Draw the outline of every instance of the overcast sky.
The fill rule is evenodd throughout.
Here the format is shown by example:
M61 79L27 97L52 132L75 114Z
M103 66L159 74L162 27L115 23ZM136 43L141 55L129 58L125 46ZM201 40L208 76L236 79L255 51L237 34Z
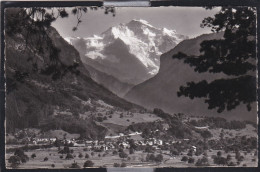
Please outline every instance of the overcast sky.
M211 32L209 28L200 28L200 23L205 17L212 16L218 12L219 8L216 8L212 10L206 10L200 7L117 7L116 10L116 16L114 17L110 14L105 16L103 8L96 11L89 11L82 16L82 22L79 27L77 31L72 31L72 28L76 25L77 21L75 16L71 14L71 8L67 9L70 14L68 18L63 19L59 19L52 24L59 32L63 37L69 37L73 36L80 37L88 37L94 34L98 35L106 30L110 27L117 25L121 23L127 23L133 19L143 19L147 21L152 25L160 28L164 27L168 29L174 29L178 33L186 35L190 37L194 37L202 34Z

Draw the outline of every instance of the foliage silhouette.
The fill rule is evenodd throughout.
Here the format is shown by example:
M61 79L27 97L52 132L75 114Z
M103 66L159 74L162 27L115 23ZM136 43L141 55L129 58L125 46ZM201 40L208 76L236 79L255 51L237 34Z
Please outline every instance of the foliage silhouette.
M84 163L84 166L82 167L93 167L94 165L94 163L92 161L88 160Z
M57 7L53 8L31 7L33 8L12 8L8 9L5 13L5 29L6 35L11 37L18 34L25 38L24 42L25 46L21 52L29 56L27 62L32 64L32 70L36 73L42 74L50 76L54 80L60 79L64 76L69 72L78 75L80 71L77 68L79 64L76 62L70 64L66 64L60 60L60 49L56 47L55 43L52 38L52 29L51 24L59 18L64 18L69 17L69 9ZM80 23L82 23L81 17L85 14L90 10L98 10L99 8L104 9L104 14L111 14L115 17L115 9L112 7L74 7L70 12L77 18L77 24L72 28L73 32L77 30ZM16 82L23 82L26 77L29 77L29 74L22 71L17 70L13 76L7 78L7 91L8 93L18 88ZM48 56L49 59L44 60L45 65L40 67L38 57L36 56Z
M19 156L13 155L15 156L11 156L8 160L9 164L10 163L12 168L17 168L21 163L21 158Z
M201 27L211 27L212 32L224 32L224 38L217 40L210 40L204 41L200 44L201 48L200 50L201 54L200 56L189 56L181 52L173 55L173 58L182 59L193 68L195 72L204 73L202 72L217 73L221 73L226 75L226 77L221 79L216 79L211 82L204 80L196 83L194 82L188 82L186 86L181 86L177 94L179 96L185 96L191 98L203 98L208 105L208 109L217 109L217 112L221 113L225 110L229 111L234 109L241 103L246 105L249 112L251 109L251 104L256 101L256 38L256 9L251 7L239 7L235 9L228 7L222 7L219 13L215 14L214 18L210 17L206 18L202 21Z

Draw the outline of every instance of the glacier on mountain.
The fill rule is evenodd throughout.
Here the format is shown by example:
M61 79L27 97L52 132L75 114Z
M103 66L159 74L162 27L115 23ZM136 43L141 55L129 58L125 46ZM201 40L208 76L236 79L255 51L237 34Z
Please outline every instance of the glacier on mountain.
M189 37L176 33L176 31L165 28L157 28L153 26L146 21L141 19L134 19L127 23L122 23L107 30L99 35L94 35L93 37L83 38L64 38L67 41L80 51L86 51L84 52L80 52L82 61L101 71L111 75L125 82L136 84L146 80L158 73L160 64L160 55L168 51L176 46L180 42ZM135 69L135 65L139 65L139 68L144 68L137 70L142 73L140 75L136 72L127 76L127 73L132 71L126 71L122 72L121 77L118 73L121 69L119 65L124 66L123 63L129 63L126 65L133 65L131 69ZM85 48L79 50L78 40L83 40ZM130 58L132 58L133 63L128 59L126 60L121 53ZM127 51L129 52L115 53L115 51ZM116 46L121 48L116 50ZM119 44L125 44L120 46ZM111 49L113 46L114 50Z

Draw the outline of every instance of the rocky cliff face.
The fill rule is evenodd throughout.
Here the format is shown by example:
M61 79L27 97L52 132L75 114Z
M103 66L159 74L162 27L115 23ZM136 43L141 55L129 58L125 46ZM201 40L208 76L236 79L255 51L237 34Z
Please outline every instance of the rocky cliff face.
M196 38L183 41L174 48L161 56L161 62L160 69L157 75L150 79L134 87L126 94L125 98L130 101L148 108L153 108L158 107L168 112L175 113L181 112L190 115L200 115L207 116L211 115L220 116L227 118L234 119L245 119L256 120L256 107L255 104L252 111L248 112L246 106L242 105L232 111L224 112L219 114L214 110L208 110L207 105L200 99L191 99L184 97L178 97L177 92L181 85L186 85L186 82L192 81L197 82L202 80L206 80L211 81L218 78L228 77L226 75L220 74L200 73L196 73L188 64L184 64L182 60L173 59L171 56L179 52L182 52L188 55L200 55L200 43L205 40L221 39L224 33L219 33L217 34L208 34L202 35Z
M109 90L120 97L123 97L134 85L122 82L116 78L111 75L109 75L96 69L89 65L86 64L84 65L89 72L92 79L98 83L102 85Z

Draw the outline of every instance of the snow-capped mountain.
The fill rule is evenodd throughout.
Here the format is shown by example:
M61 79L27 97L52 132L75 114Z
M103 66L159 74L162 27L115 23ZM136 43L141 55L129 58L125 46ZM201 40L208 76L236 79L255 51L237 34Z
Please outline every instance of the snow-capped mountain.
M138 84L150 78L158 73L160 64L160 55L175 47L178 43L187 38L187 36L181 35L174 30L163 28L155 28L146 21L142 20L133 20L128 23L115 26L110 28L101 34L86 38L66 38L67 41L78 49L81 55L82 61L100 71L113 76L123 82L134 84Z

